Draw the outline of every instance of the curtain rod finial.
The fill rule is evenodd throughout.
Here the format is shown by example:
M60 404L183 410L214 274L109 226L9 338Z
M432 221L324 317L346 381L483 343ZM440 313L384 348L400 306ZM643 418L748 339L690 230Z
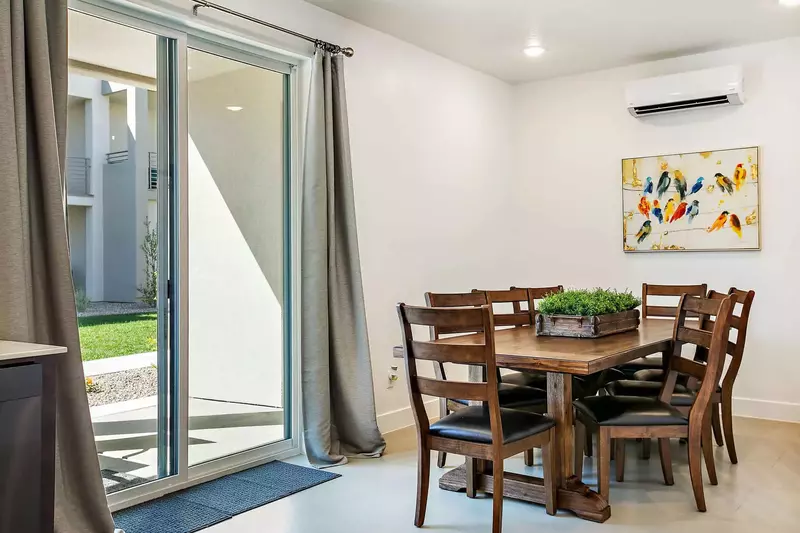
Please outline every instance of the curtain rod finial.
M342 54L347 57L353 57L354 53L354 49L350 47L345 47L347 48L342 48Z

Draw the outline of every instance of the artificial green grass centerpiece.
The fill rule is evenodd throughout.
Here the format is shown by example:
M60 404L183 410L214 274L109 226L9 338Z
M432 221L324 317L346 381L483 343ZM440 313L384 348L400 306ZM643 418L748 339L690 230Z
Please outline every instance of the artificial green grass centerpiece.
M597 288L593 290L570 290L551 294L539 301L536 323L537 335L595 338L637 329L639 324L639 312L636 308L641 304L641 300L629 292L619 292L615 290Z
M641 300L630 292L619 292L615 290L597 288L593 290L582 289L578 290L569 290L557 293L553 293L540 300L538 307L538 312L548 315L595 316L622 312L634 309L641 304Z

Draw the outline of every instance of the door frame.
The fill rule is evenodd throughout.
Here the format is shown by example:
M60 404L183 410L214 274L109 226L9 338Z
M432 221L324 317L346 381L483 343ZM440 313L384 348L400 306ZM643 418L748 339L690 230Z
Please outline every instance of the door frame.
M171 268L178 278L171 280L170 326L166 341L171 349L168 355L172 368L171 390L176 394L169 411L177 415L177 434L173 436L177 466L175 474L108 495L107 500L112 512L235 472L301 453L302 420L300 414L300 327L287 328L284 343L289 349L284 387L289 410L290 438L194 466L188 467L189 332L188 283L188 87L187 50L191 47L286 74L287 115L287 149L290 153L286 160L286 198L289 247L286 251L288 301L285 323L300 325L300 276L294 274L300 266L300 198L301 182L300 73L309 67L312 56L281 52L257 35L227 29L186 17L182 14L142 2L136 4L122 0L68 0L69 9L174 40L176 108L172 110L177 119L174 170L170 178L169 194L159 192L159 199L167 197L173 236L170 251L173 261ZM164 183L161 161L159 157L159 184Z

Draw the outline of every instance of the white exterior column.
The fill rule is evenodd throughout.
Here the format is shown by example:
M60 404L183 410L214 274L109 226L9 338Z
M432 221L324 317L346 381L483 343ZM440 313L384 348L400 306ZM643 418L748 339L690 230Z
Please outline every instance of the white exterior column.
M127 94L128 100L127 113L129 130L133 138L133 142L129 142L129 160L133 161L135 166L134 178L135 182L135 228L136 240L133 244L136 248L136 286L144 284L144 267L145 263L144 254L140 248L144 241L145 233L144 221L148 214L148 174L149 162L148 149L150 145L151 127L149 123L148 100L148 93L147 89L130 87Z
M86 244L87 250L86 273L86 295L93 301L104 301L104 277L103 192L103 171L106 155L109 151L109 100L102 92L102 84L100 80L91 80L93 89L90 100L85 103L86 156L90 161L89 191L92 196L91 204L86 213Z

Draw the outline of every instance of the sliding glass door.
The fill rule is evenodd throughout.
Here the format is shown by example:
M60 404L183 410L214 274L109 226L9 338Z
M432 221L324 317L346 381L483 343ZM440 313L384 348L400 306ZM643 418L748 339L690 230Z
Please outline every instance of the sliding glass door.
M191 42L188 52L188 116L189 136L188 157L189 347L189 466L195 465L291 438L290 385L286 378L290 369L289 312L290 308L291 250L289 234L290 191L288 151L288 73L267 69L259 58L212 44Z
M294 61L230 36L204 32L170 17L103 0L70 0L68 138L66 171L69 236L86 381L101 468L112 510L298 451L296 388L294 297L299 293L294 281L296 209L293 172Z
M170 297L165 281L170 279L169 188L160 182L169 178L169 165L176 155L170 140L176 126L172 110L176 94L168 73L174 69L175 39L149 27L142 29L72 10L69 19L69 78L68 89L67 208L72 269L74 278L85 379L104 484L109 494L176 474L174 396L170 383L174 367L171 358Z

